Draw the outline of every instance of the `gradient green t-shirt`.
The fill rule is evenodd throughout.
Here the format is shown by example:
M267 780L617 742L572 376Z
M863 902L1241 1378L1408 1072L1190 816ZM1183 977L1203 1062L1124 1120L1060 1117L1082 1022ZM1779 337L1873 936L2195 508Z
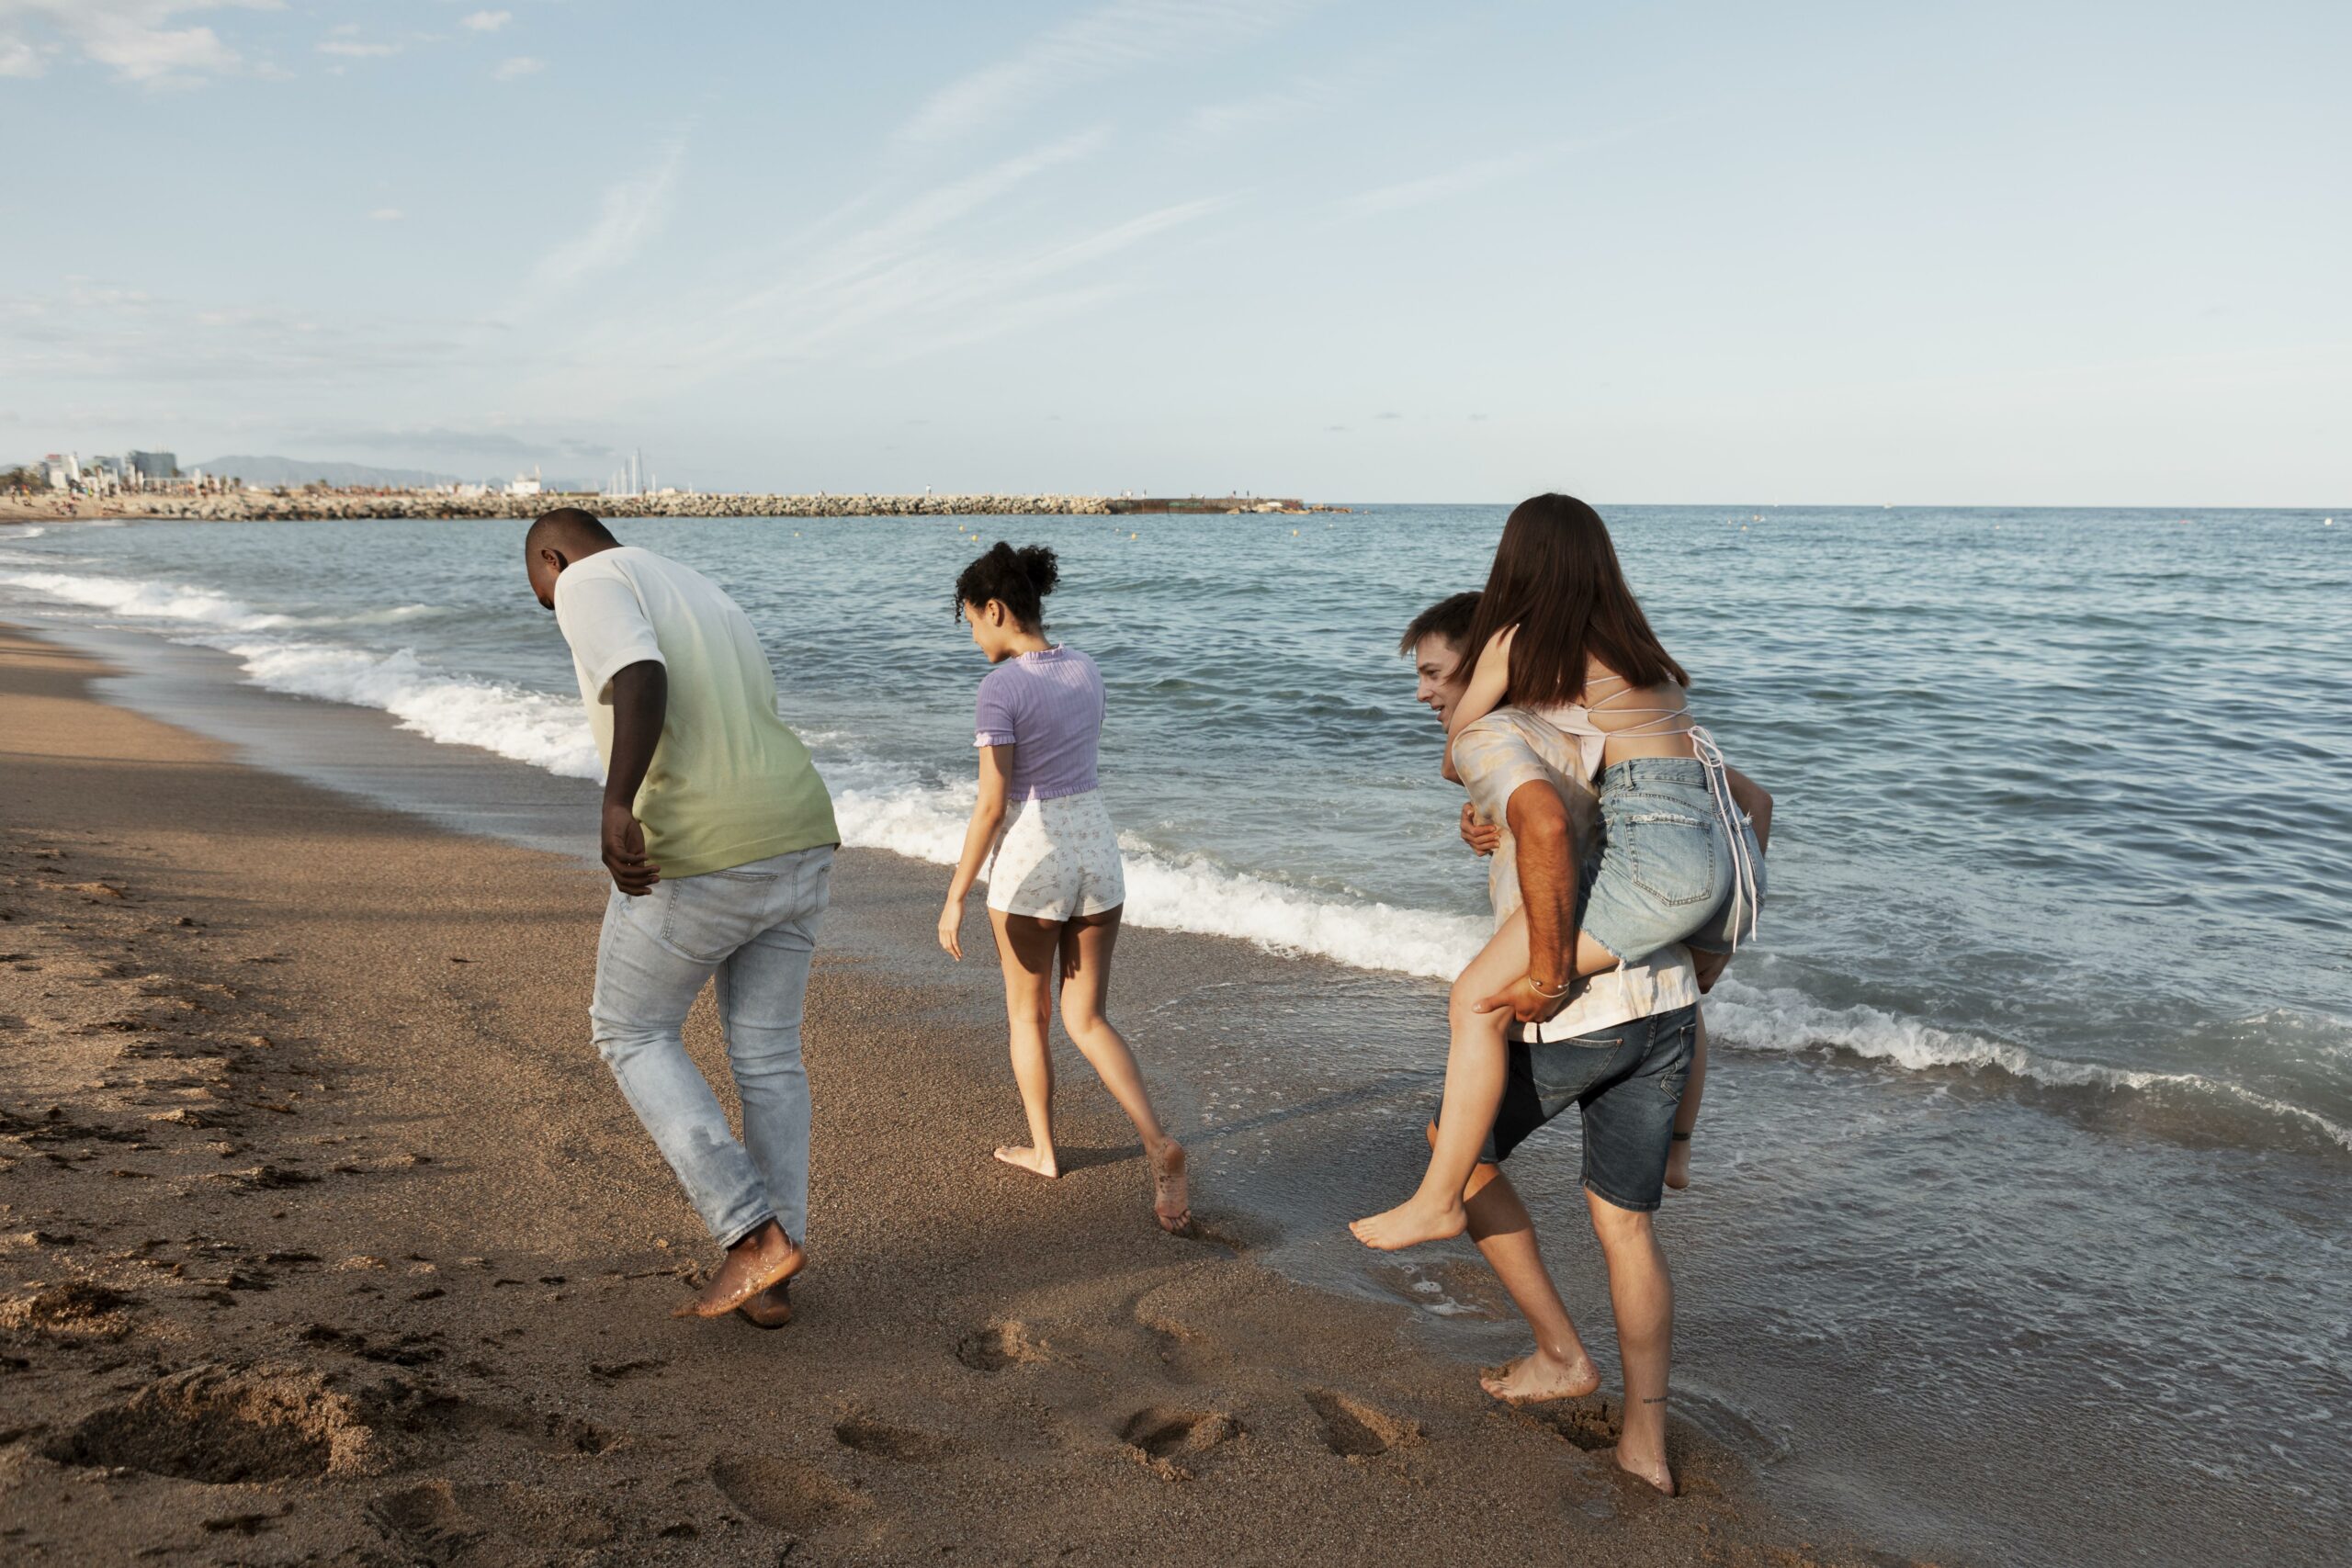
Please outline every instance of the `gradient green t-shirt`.
M665 877L690 877L840 840L829 794L803 742L778 715L775 675L748 617L725 592L696 571L640 547L618 547L581 558L560 573L554 593L556 615L568 643L601 758L609 769L613 739L612 678L629 665L651 660L666 667L668 697L662 731L633 808L645 831L648 854Z

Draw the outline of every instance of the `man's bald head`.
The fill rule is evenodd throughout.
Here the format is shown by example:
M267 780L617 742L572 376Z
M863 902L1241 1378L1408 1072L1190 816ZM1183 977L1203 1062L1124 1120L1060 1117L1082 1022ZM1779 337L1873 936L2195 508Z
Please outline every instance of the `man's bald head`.
M563 507L540 515L529 526L523 545L531 589L543 606L552 610L555 583L561 571L575 560L618 546L618 542L600 520L580 508Z

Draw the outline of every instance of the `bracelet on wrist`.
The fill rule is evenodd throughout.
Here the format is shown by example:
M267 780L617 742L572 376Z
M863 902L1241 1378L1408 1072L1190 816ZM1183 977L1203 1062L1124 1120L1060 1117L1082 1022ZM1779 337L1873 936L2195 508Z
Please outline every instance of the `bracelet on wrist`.
M1558 988L1548 988L1530 973L1526 977L1530 986L1539 996L1551 999L1566 997L1573 988L1575 982L1573 976L1562 982Z

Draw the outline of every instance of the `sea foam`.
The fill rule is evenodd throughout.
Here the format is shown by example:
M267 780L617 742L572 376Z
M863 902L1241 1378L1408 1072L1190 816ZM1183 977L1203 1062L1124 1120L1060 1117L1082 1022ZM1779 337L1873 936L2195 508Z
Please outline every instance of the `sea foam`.
M2264 1119L2278 1119L2352 1153L2352 1129L2312 1110L2210 1075L2127 1068L2056 1057L2015 1043L1940 1027L1866 1005L1829 1009L1793 987L1758 987L1727 974L1706 999L1709 1036L1738 1048L1786 1054L1827 1049L1913 1072L1958 1070L1973 1074L1995 1072L2046 1088L2103 1090L2136 1094L2176 1094L2233 1105Z

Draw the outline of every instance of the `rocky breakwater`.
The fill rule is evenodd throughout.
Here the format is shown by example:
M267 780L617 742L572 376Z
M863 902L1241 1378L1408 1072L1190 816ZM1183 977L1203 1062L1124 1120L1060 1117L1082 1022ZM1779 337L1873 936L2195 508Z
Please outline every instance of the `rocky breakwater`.
M1107 514L1112 509L1107 498L1061 495L681 494L632 497L568 494L463 496L434 491L320 490L283 491L247 490L215 493L130 495L86 501L71 511L52 510L40 514L221 520L280 520L429 518L527 519L557 507L573 504L605 517L699 517L777 516L803 517Z

